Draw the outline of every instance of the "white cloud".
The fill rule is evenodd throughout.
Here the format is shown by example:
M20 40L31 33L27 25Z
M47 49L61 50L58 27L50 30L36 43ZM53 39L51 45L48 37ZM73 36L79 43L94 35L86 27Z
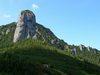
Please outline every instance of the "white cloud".
M36 5L34 4L32 5L33 9L35 9L40 8Z
M4 17L10 17L10 15L4 15Z

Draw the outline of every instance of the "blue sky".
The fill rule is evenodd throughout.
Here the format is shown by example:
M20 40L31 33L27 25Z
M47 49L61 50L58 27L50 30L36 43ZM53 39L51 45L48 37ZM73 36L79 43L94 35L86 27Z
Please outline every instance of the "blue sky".
M36 22L43 25L44 26L50 29L59 39L63 39L66 42L71 45L73 44L78 46L78 45L82 44L86 46L86 47L89 46L96 49L100 50L100 0L0 0L0 25L3 25L8 24L15 21L16 23L19 15L22 10L24 10L28 9L32 11L36 16Z

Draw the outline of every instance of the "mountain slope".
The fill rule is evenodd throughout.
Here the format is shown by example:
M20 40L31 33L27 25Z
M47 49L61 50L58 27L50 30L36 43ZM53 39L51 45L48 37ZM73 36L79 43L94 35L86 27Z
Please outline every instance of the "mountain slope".
M15 43L13 43L14 31L15 33L16 25L18 23L14 22L9 24L1 26L0 27L0 46L1 60L2 58L1 62L2 65L1 68L5 66L5 64L4 64L2 64L6 62L8 62L7 66L11 63L10 62L12 61L12 63L16 63L16 66L18 66L18 64L14 61L19 61L19 62L26 58L29 59L28 62L25 59L23 62L25 65L25 61L26 63L35 66L35 68L33 67L28 66L29 68L35 70L36 67L37 72L35 73L38 75L39 73L43 75L49 74L50 75L76 75L86 75L93 73L97 75L99 75L100 72L99 71L100 69L97 65L99 65L100 61L100 52L94 53L95 49L93 49L90 51L87 50L87 47L85 50L81 51L79 47L80 46L70 45L69 45L65 42L56 37L50 29L44 27L44 26L37 23L36 24L36 34L37 34L36 38L38 37L39 38L37 41L37 39L30 37L31 38L26 38L22 40L18 41ZM13 75L15 71L12 69L9 70L13 70L9 72L7 67L6 68L1 70L0 71L1 72L3 71ZM23 68L17 67L15 70L17 70L17 71L16 75L18 73L22 74L21 73L18 69L19 68L21 70L27 70L24 68ZM74 55L74 52L71 52L72 48L73 49L76 48L77 50L77 56ZM47 64L46 63L51 65L51 68L47 68L43 67L43 64ZM2 54L4 50L7 51L7 54L2 55ZM34 72L32 72L27 69L28 71L29 72L32 74ZM14 55L10 54L14 51ZM31 57L35 59L32 61ZM16 59L12 57L15 56L16 56ZM21 58L20 60L20 56L24 56ZM10 65L12 66L14 66L14 64ZM32 50L29 52L27 51ZM2 63L2 60L4 62ZM24 65L21 66L24 67ZM97 64L95 65L92 64ZM25 75L23 72L22 73ZM68 45L68 49L67 47ZM21 62L20 64L22 64ZM13 68L15 67L11 67ZM42 70L41 68L42 66ZM20 54L21 53L23 54ZM33 63L35 64L32 64ZM40 66L37 66L38 65Z
M100 67L97 66L87 62L88 61L85 61L77 57L72 54L69 55L67 52L51 46L49 46L49 43L42 41L34 39L31 36L30 38L26 38L15 43L13 47L6 48L0 49L0 65L1 63L0 68L1 68L0 71L1 75L3 72L3 74L8 73L10 75L84 75L88 74L93 75L99 75L100 73ZM44 67L43 65L46 64L50 64L50 68ZM7 52L3 54L2 51L6 50L5 51ZM3 68L4 67L6 68Z
M51 30L47 28L44 27L44 26L37 23L36 24L36 32L38 36L39 39L38 40L44 41L50 43L48 44L54 47L59 48L59 49L67 51L67 52L72 54L75 53L70 51L75 48L76 48L77 52L77 56L81 58L82 59L86 60L94 64L99 65L100 63L100 51L97 51L97 53L94 53L96 49L92 49L91 51L88 51L87 48L83 51L80 50L79 46L72 45L68 45L67 43L62 40L61 40L55 36ZM16 28L16 24L18 23L14 22L9 24L1 26L0 27L0 49L8 47L10 47L14 46L13 40L14 34ZM6 31L11 30L8 32ZM70 48L65 47L67 46Z

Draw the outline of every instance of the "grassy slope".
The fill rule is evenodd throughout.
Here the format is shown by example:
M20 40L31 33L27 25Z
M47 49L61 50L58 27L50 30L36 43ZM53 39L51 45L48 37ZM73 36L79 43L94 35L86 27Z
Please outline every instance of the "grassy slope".
M74 56L75 55L67 55L67 52L65 51L60 50L54 47L52 47L46 44L49 44L47 43L42 41L31 39L33 38L28 38L30 39L25 39L14 44L14 47L7 48L1 49L0 50L1 53L0 56L1 54L0 65L1 63L0 68L0 72L4 72L3 71L11 75L11 74L14 75L28 75L26 74L31 75L48 75L46 74L51 75L87 75L83 73L83 72L87 73L91 75L90 73L94 73L94 74L98 75L99 72L100 74L100 71L97 70L100 69L100 68L96 66L86 62L80 61L80 59L79 58ZM52 65L50 67L52 68L47 68L43 67L43 64L48 64ZM2 54L3 49L4 50L8 51L4 54ZM27 46L26 44L27 42ZM83 71L80 71L81 70Z

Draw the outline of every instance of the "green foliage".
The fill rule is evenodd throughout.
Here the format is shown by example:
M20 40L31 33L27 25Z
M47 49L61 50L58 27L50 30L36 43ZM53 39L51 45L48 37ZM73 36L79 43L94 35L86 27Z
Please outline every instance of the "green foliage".
M23 14L24 12L28 14L33 12L29 10L24 10L20 13Z

